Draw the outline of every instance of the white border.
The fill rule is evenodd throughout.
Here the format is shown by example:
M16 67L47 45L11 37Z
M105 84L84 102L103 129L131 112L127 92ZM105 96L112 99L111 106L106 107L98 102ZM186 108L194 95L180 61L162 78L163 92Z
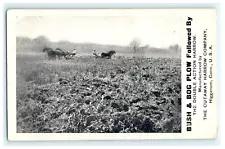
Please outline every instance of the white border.
M216 141L200 140L194 140L184 141L180 140L172 141L147 141L142 142L138 141L114 142L105 141L85 142L35 142L29 143L25 142L21 142L13 143L7 141L7 128L5 124L6 118L6 103L5 72L6 66L5 59L6 61L5 52L5 43L6 37L4 36L1 37L0 44L3 47L1 51L0 72L0 80L1 84L0 89L1 100L0 101L0 105L2 105L2 110L0 110L0 116L2 119L2 123L0 123L0 132L2 132L2 135L0 135L0 147L4 149L9 147L12 148L19 148L23 149L25 146L29 146L29 148L40 148L41 145L43 149L44 148L52 148L56 149L67 148L73 148L74 144L78 148L84 148L85 145L92 145L92 148L106 148L103 146L108 146L108 148L114 148L115 144L119 148L127 148L125 147L131 145L133 146L128 148L137 148L138 145L140 149L145 147L142 146L150 145L150 146L154 145L154 148L165 148L169 149L180 148L184 148L189 149L190 147L194 149L204 149L207 147L212 148L211 144L214 148L223 149L225 145L225 141L220 141L225 139L225 133L224 129L225 123L224 118L222 118L222 113L225 113L225 108L221 108L224 106L223 95L223 90L225 87L225 79L221 77L225 75L225 67L221 67L225 64L225 59L221 56L225 55L224 48L224 42L220 42L225 38L225 29L221 26L225 26L224 17L225 19L225 7L224 0L171 0L154 0L150 2L147 0L144 2L149 4L162 2L161 7L168 6L164 3L175 5L177 7L176 3L199 3L203 2L204 4L199 5L203 6L208 3L218 3L219 11L219 21L218 30L219 34L218 45L218 69L220 70L219 79L219 87L218 91L219 101L219 137ZM0 10L0 18L2 21L0 29L1 34L5 32L5 18L4 20L5 12ZM55 0L26 0L29 3L56 3ZM72 3L76 2L83 3L85 0L57 0L59 2L66 4L66 2ZM2 0L6 3L17 3L21 5L25 0ZM119 3L124 3L128 0L108 0L107 2L113 3L115 2ZM141 4L141 0L129 0L128 3L135 2ZM89 0L85 2L96 4L96 0ZM0 4L3 11L6 7L1 2ZM35 5L31 5L28 7L35 7ZM107 3L103 0L102 3ZM66 6L62 7L66 9ZM149 148L148 146L144 148Z

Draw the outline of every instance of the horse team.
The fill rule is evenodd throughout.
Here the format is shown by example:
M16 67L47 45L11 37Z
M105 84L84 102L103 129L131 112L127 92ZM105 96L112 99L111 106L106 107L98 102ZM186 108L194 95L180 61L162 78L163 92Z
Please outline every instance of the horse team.
M68 59L72 59L76 54L76 49L73 50L73 52L66 52L58 48L55 49L55 50L51 48L45 48L44 47L43 52L46 52L49 60L51 59L53 60L58 58L59 59L63 58L63 57L68 60ZM114 54L115 54L117 53L113 50L109 50L111 51L104 53L106 52L102 52L101 55L98 55L94 49L93 54L95 57L96 58L102 58L111 59Z

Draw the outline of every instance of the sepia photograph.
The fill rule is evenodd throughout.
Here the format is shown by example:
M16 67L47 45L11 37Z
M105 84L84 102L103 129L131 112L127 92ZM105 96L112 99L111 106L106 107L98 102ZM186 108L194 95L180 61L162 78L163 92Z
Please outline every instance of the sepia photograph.
M109 15L102 13L98 15L52 16L43 15L23 16L16 16L16 23L15 27L16 35L16 115L17 133L181 133L181 45L179 24L183 23L179 15L169 17L165 10L159 10L147 15L134 15L126 13L119 13L112 14L115 10ZM179 23L174 26L174 22Z

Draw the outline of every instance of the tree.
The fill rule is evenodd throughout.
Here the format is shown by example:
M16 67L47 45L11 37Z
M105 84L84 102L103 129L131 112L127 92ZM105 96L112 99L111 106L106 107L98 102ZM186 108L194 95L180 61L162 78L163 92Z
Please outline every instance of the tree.
M49 43L49 40L44 36L39 36L35 38L34 41L36 44L41 44L45 45L45 44Z
M33 39L34 42L33 49L33 50L37 51L41 51L44 49L42 48L49 47L54 48L52 47L52 43L48 40L49 39L44 36L39 36Z
M133 51L135 53L138 51L141 43L139 39L137 38L136 38L132 40L130 44L130 47Z
M174 45L170 45L169 48L170 49L177 53L177 52L181 52L181 46L177 44L172 44Z
M144 46L140 47L141 50L145 50L149 48L149 45L147 44Z

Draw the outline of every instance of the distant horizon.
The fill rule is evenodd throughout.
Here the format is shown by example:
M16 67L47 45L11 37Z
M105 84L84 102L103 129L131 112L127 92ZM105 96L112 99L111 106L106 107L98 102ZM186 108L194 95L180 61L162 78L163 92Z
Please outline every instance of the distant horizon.
M31 38L27 36L16 36L16 38L27 38L31 40L38 39L36 38L43 37L47 39L47 40L53 43L68 42L66 43L77 44L84 44L95 45L110 46L124 47L128 47L131 45L127 44L129 45L125 45L109 44L105 44L90 42L75 42L67 40L52 41L45 36L43 35L38 36L33 38ZM160 47L156 47L149 45L148 44L149 48L168 50L169 50L169 46L176 45L174 44L172 44L167 47L162 47L164 48ZM144 45L139 46L142 47L146 45ZM182 46L178 44L177 44L177 45Z

